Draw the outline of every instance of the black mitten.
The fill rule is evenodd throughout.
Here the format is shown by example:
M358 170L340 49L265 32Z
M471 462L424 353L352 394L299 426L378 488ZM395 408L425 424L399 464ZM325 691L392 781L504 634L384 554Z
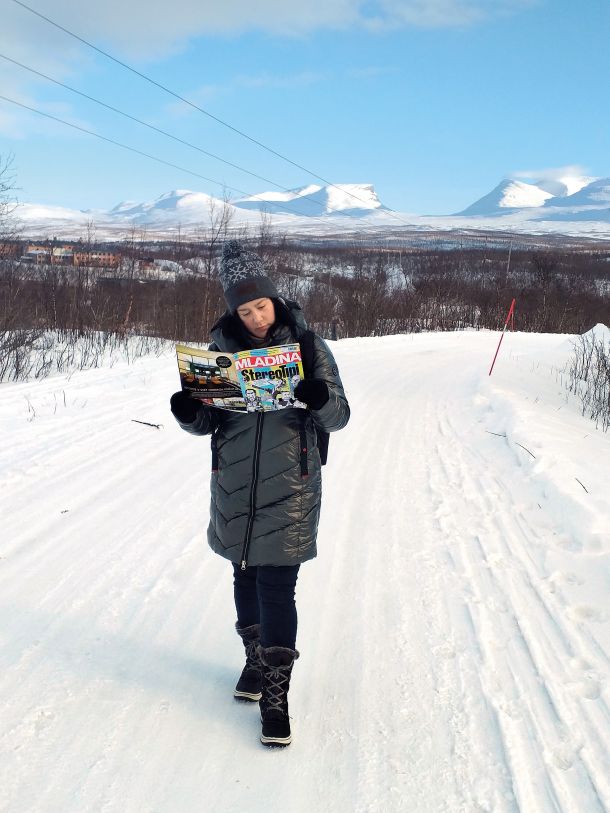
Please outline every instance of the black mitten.
M294 396L300 401L315 410L321 409L326 404L329 399L329 392L328 387L325 381L320 379L306 379L299 382L294 390Z
M198 413L202 406L201 402L191 397L189 392L185 391L178 391L171 396L170 402L170 406L172 413L177 419L183 423L194 423Z

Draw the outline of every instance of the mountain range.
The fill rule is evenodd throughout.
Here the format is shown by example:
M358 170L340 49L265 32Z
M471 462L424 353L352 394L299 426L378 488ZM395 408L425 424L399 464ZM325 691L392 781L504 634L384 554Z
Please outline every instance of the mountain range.
M204 192L176 189L148 202L123 201L109 210L77 210L23 203L16 212L29 236L55 231L65 236L75 234L93 221L98 232L115 233L133 226L146 227L149 233L168 233L179 229L208 228L227 206L233 225L258 226L263 215L284 231L342 231L353 225L352 230L386 230L391 226L418 229L487 229L542 233L561 233L610 238L610 178L595 179L582 176L532 182L513 179L502 180L495 188L463 210L453 215L435 216L404 214L392 211L382 203L372 184L307 185L290 191L269 191L225 202Z
M569 177L561 180L532 183L511 179L505 179L489 193L456 215L460 217L465 216L493 217L526 210L535 210L536 219L610 221L610 178L595 179L584 177Z

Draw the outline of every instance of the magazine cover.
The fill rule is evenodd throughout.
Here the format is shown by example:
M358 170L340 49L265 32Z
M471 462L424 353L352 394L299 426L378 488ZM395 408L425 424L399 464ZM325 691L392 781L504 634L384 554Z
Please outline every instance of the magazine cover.
M184 345L175 346L182 389L205 403L219 408L242 412L273 411L291 407L307 408L304 404L294 398L294 388L303 377L302 360L299 344L249 350L233 353L205 350Z
M283 346L243 351L234 354L235 366L240 383L247 411L272 411L294 406L306 408L304 404L294 399L294 388L303 377L302 359L299 343Z

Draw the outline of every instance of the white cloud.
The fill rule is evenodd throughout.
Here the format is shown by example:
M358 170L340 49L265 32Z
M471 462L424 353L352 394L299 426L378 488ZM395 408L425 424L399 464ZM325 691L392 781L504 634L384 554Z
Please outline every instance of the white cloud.
M386 29L402 27L441 28L472 25L492 17L515 13L529 7L537 4L540 0L379 0L370 4L369 25L374 28Z
M588 172L585 168L579 165L568 165L560 167L526 170L519 170L509 173L510 178L525 180L543 180L559 181L566 178L587 176Z
M262 31L279 36L299 36L319 30L384 29L412 26L445 26L471 24L486 16L519 9L538 0L309 0L300 4L281 0L179 0L169 3L165 0L106 0L102 3L88 3L81 0L24 0L40 13L101 48L126 61L138 64L159 60L183 49L193 40L202 36L235 36L248 31ZM3 4L0 52L61 81L71 82L80 73L87 73L97 60L95 53L72 37L10 0ZM33 95L44 80L0 59L0 84L4 95L18 99ZM249 86L299 86L321 81L322 73L304 73L285 77L253 77ZM13 136L23 115L6 109L6 103L0 102L0 132ZM230 90L230 83L201 88L201 97L207 99Z
M484 18L519 10L542 0L310 0L300 3L283 0L222 0L175 0L172 4L162 0L107 0L102 3L85 3L80 0L32 0L33 8L100 47L117 51L125 57L154 60L181 49L192 39L204 35L233 35L256 29L279 35L300 35L317 30L361 27L446 26L472 24ZM12 46L17 42L32 55L38 49L48 54L54 51L65 61L79 48L76 41L13 2L6 0L3 10L3 39Z
M154 60L180 50L192 39L204 35L233 35L253 30L260 30L280 35L299 35L318 29L345 28L358 24L361 0L310 0L306 3L288 3L283 0L224 0L221 4L215 0L176 0L172 3L160 0L106 0L102 3L85 3L79 0L31 0L32 8L99 47L132 59ZM38 48L48 52L55 49L69 59L69 52L79 48L77 41L23 8L8 0L3 7L3 39L8 45L20 41L31 54Z
M552 194L561 196L574 194L596 178L590 176L585 168L579 165L565 165L567 166L530 170L521 170L511 173L508 177L532 182L540 188Z
M68 81L79 72L88 70L93 60L90 52L83 49L76 41L9 1L5 3L2 12L2 27L0 45L0 53L31 68L61 81ZM0 57L0 86L2 95L35 108L44 108L34 97L38 88L48 84L43 78L37 77L29 71ZM0 134L13 138L22 138L26 133L40 131L41 117L0 100ZM46 107L47 113L52 111Z

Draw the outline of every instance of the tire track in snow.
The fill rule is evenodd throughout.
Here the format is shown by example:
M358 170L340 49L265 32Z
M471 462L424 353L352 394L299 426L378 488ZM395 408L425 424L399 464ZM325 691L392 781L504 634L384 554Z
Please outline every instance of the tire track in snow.
M366 556L357 583L369 586L363 598L365 630L359 705L365 710L358 725L361 760L357 811L457 811L463 779L451 755L452 734L445 703L459 701L452 686L445 697L439 695L434 677L436 665L430 630L444 627L444 620L438 618L444 584L439 583L437 553L431 552L428 519L430 503L426 477L429 455L426 421L422 421L422 407L427 413L434 398L432 393L420 393L412 400L411 380L405 378L390 395L382 420L374 422L375 432L357 423L352 430L359 437L369 437L369 444L355 444L352 465L348 456L346 470L362 473L362 480L354 485L352 532L362 538ZM367 414L377 415L373 394L358 406ZM427 366L428 360L413 358L412 375L416 381L419 366ZM393 662L392 673L380 674L376 663ZM382 361L375 352L372 359L383 376Z
M311 705L315 709L295 724L297 749L302 736L320 743L320 776L327 775L335 794L336 782L346 783L343 807L363 813L391 810L427 813L432 810L456 812L461 777L456 777L451 752L451 737L443 699L437 693L434 678L435 663L427 631L434 624L441 587L435 577L434 564L420 554L427 544L428 493L425 481L426 437L419 431L421 398L410 408L407 382L403 390L392 394L381 424L372 393L355 405L341 460L341 471L350 472L349 488L332 469L325 473L323 518L319 537L320 559L302 569L300 602L306 593L315 599L315 608L305 605L298 639L310 670L311 695L299 680L298 661L295 667L295 716ZM313 808L332 811L323 795L311 797ZM323 608L323 625L315 628L315 643L311 648L312 627ZM331 455L338 455L341 436L331 441ZM340 529L329 550L329 528ZM389 661L394 667L386 674L378 665ZM370 348L377 367L384 364ZM412 419L415 431L404 431ZM315 582L315 590L309 590L308 578ZM366 365L366 354L359 354Z
M533 551L540 550L542 539L537 525L526 524L524 518L514 515L513 506L519 494L514 494L498 479L485 477L486 483L478 481L478 494L491 492L493 505L502 504L504 511L493 511L497 542L502 546L501 561L519 563L521 567L513 569L513 576L508 583L513 597L513 604L519 615L522 636L529 650L533 668L541 673L541 679L549 694L549 702L555 708L561 740L568 739L568 745L561 742L554 748L547 748L547 760L565 771L578 756L589 768L582 779L585 786L591 782L595 805L597 797L609 799L610 791L605 765L610 747L608 708L594 681L575 692L566 688L574 682L574 671L582 670L583 652L594 659L598 649L597 644L569 620L560 593L547 591L548 573L542 562L537 561ZM583 733L573 746L569 746L569 732L581 729ZM580 794L578 781L573 792ZM584 698L598 702L580 702ZM602 810L604 801L597 801Z
M510 754L520 756L513 769L522 805L535 802L544 810L605 810L599 781L605 786L603 764L598 761L603 750L594 746L602 733L595 727L588 731L589 745L593 744L593 764L590 771L579 753L583 744L573 737L573 726L580 719L561 702L563 717L557 707L566 695L555 676L564 672L562 655L570 658L570 633L550 611L533 581L540 583L540 569L526 551L539 539L536 530L522 524L515 530L510 489L496 478L490 489L490 476L475 474L488 467L488 462L465 446L446 418L452 454L444 456L447 478L456 493L462 488L471 505L476 505L478 519L476 533L461 532L460 539L463 562L474 592L474 617L480 630L478 637L485 662L495 665L486 668L490 699L497 704L497 694L507 696L503 711L529 721L526 730L518 734L519 725L508 723L505 714L499 717ZM491 643L499 638L510 643L504 651ZM544 653L540 651L540 639L552 641ZM492 569L485 548L494 555L496 564ZM498 562L511 562L511 567L504 573ZM501 669L502 680L494 680L493 669ZM532 778L532 764L540 767Z
M439 657L439 691L446 695L453 684L459 688L459 700L450 706L454 743L454 753L463 777L463 793L460 810L481 809L507 812L515 810L515 792L512 768L497 710L487 697L481 679L480 670L484 655L484 645L467 587L472 577L463 556L462 537L469 532L470 513L464 506L463 481L452 479L449 461L454 452L444 415L444 401L450 399L443 388L430 419L431 426L436 424L432 437L437 437L429 473L430 490L437 537L443 540L439 545L459 581L450 585L445 603L446 623L446 637L444 643L440 636L437 650Z
M230 578L223 584L217 577L220 563L208 558L199 518L208 511L204 483L197 483L207 507L185 524L171 511L159 521L156 510L151 511L147 493L161 493L172 480L178 485L179 463L173 448L174 471L158 466L159 447L142 450L142 438L115 438L97 459L100 489L85 488L87 512L71 511L70 523L60 535L48 527L45 541L19 536L21 555L3 560L4 600L12 599L8 619L27 648L20 651L19 640L11 640L12 668L3 672L2 697L9 699L3 711L2 748L13 766L20 753L27 754L28 770L54 778L35 800L20 784L3 784L5 799L12 797L33 811L56 791L76 785L81 789L61 809L145 809L122 801L129 774L152 770L144 739L162 721L164 731L180 717L187 724L182 709L186 706L196 720L196 708L218 708L225 696L230 698L231 681L239 671L241 647L235 646L235 668L214 666L210 676L203 671L226 647L225 639L234 635L226 605L230 605ZM159 752L155 786L172 787L172 776L182 767L171 754L182 751L180 729L173 725L176 746L170 754ZM230 715L206 715L206 736L225 742L230 719L241 726L236 709L229 705ZM87 471L77 449L65 446L58 465L69 469L77 461ZM137 460L130 469L118 472L112 461ZM167 698L150 709L150 690ZM36 607L21 613L20 600L24 595ZM180 595L181 584L201 594ZM20 767L12 772L16 783L25 771ZM74 720L79 720L83 728L75 737ZM126 531L119 518L132 517ZM10 572L26 577L13 583ZM214 622L221 614L227 628ZM205 480L209 470L200 462ZM192 608L201 605L195 618ZM194 530L202 539L194 541ZM61 494L68 488L59 484Z

